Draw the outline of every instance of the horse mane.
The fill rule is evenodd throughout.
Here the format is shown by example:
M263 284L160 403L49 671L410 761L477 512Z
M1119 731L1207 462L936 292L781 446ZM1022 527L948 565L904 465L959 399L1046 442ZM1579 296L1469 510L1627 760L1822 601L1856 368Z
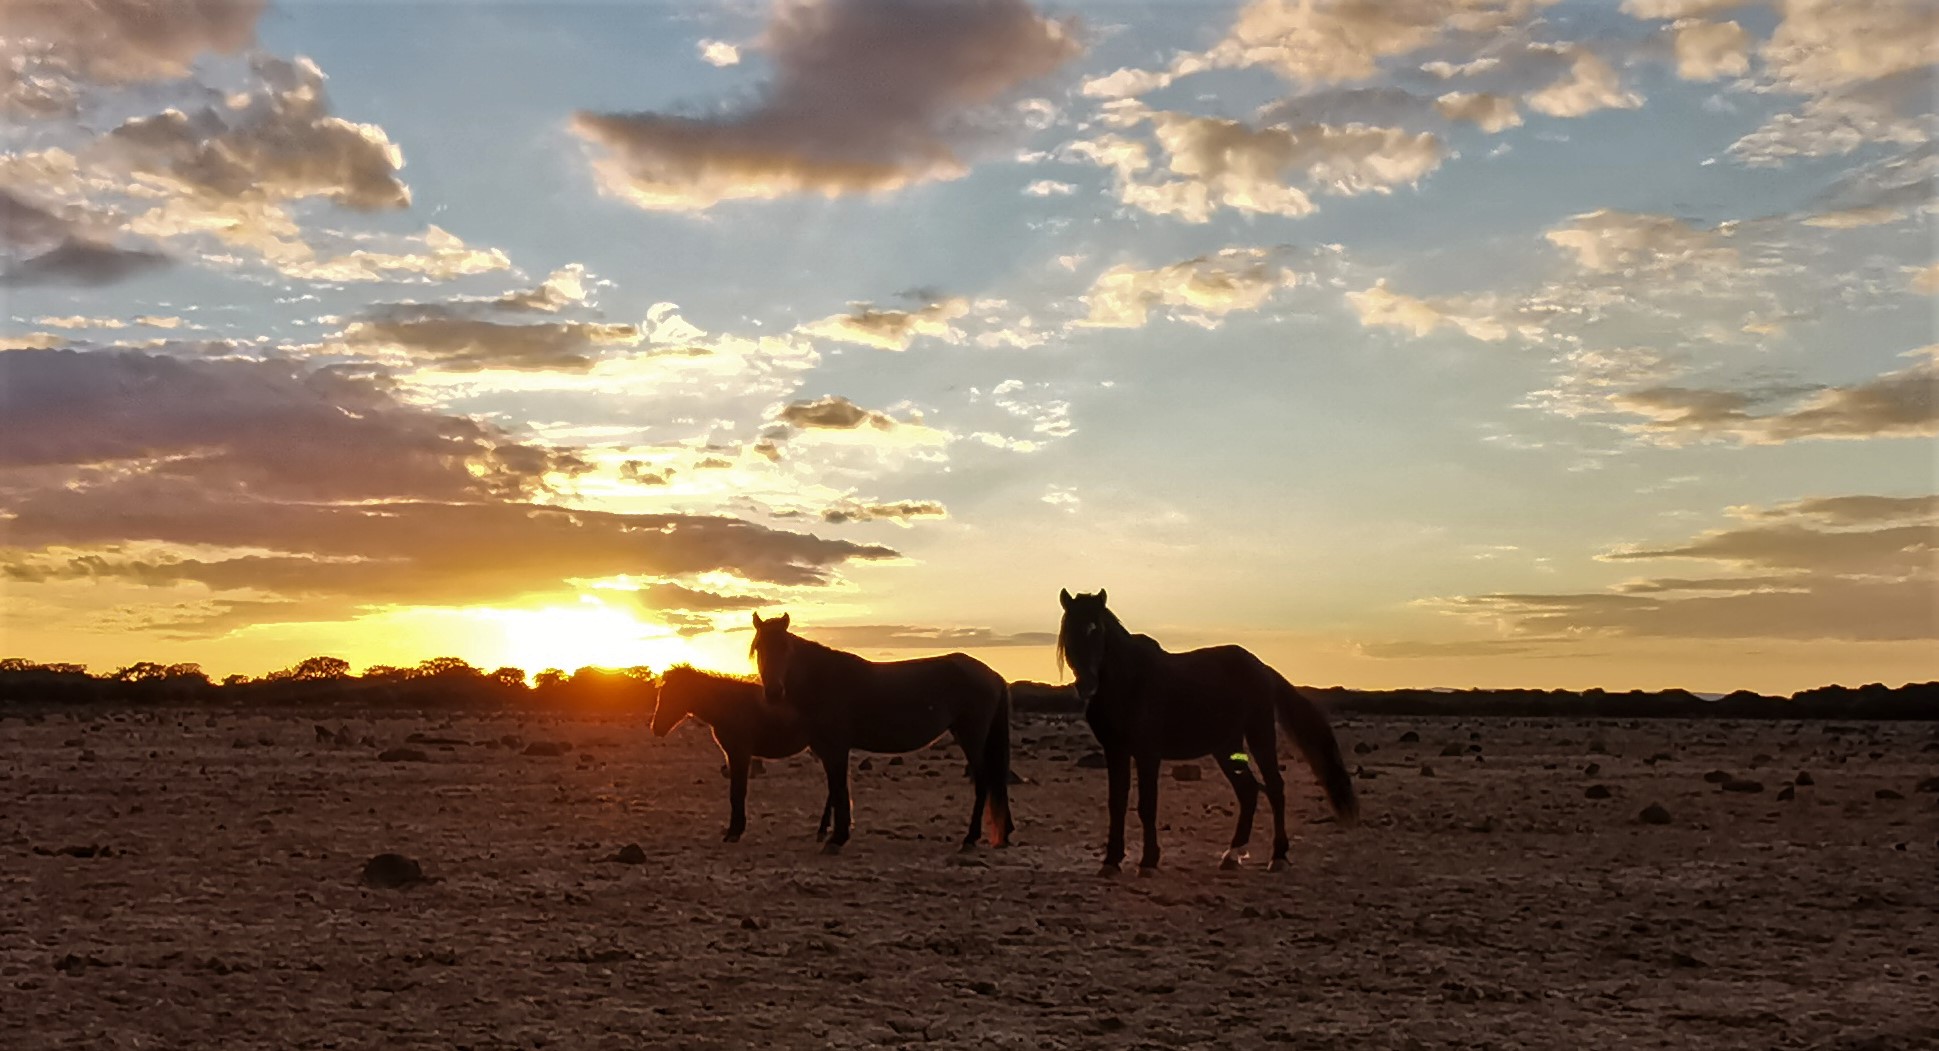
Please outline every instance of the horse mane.
M859 655L818 642L790 632L790 637L794 645L801 647L803 652L814 655L817 660L866 664L873 663Z
M1067 640L1070 624L1068 613L1061 619L1055 646L1056 661L1060 673L1067 670L1068 664L1066 656ZM1100 614L1099 622L1103 630L1109 633L1115 632L1129 635L1128 631L1108 606L1100 604L1099 609Z
M682 662L669 667L660 676L662 683L678 674L682 677L692 677L719 682L754 684L759 682L758 677L744 674L738 675L712 671L697 668L688 663Z

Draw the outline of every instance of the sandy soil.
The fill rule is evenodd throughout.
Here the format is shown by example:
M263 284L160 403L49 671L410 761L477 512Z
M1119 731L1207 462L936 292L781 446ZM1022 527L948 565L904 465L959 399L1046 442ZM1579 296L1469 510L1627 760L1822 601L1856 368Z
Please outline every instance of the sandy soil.
M820 773L806 757L774 764L752 786L747 840L721 845L727 792L711 742L691 723L663 742L627 719L381 718L348 721L355 745L318 741L314 716L166 713L0 720L0 1045L9 1048L686 1048L859 1046L1341 1048L1838 1048L1877 1051L1939 1048L1939 795L1916 789L1939 771L1939 725L1386 721L1341 724L1365 804L1360 827L1328 823L1304 767L1291 768L1295 846L1290 872L1266 874L1264 833L1246 870L1217 872L1233 804L1222 778L1163 782L1165 869L1154 878L1096 879L1105 776L1072 762L1091 747L1080 723L1034 719L1019 729L1018 847L958 857L952 848L969 797L959 763L938 750L856 774L857 839L839 859L814 854ZM364 861L385 850L412 855L435 881L385 891L360 884ZM413 732L466 743L418 743L428 761L378 761ZM1763 792L1726 792L1703 777L1714 769L1762 782ZM570 741L563 757L524 756L523 741ZM629 842L644 848L644 864L604 861ZM1651 802L1671 812L1666 826L1636 820ZM1776 798L1801 770L1816 783ZM99 845L106 857L57 854Z

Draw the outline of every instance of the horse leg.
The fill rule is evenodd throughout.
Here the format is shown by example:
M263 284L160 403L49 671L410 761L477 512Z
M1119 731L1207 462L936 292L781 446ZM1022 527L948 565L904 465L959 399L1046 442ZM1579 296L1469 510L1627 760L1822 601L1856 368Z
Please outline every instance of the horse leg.
M730 777L730 823L723 836L723 841L731 843L739 841L744 831L746 822L745 801L752 756L750 752L735 751L728 754Z
M816 834L817 842L825 841L828 835L832 812L832 799L825 797L824 805L819 822Z
M826 776L828 792L827 805L833 808L833 827L822 849L823 854L837 854L850 838L852 812L848 782L848 749L832 749L821 756Z
M1260 787L1247 765L1242 753L1232 752L1218 756L1218 765L1234 789L1239 808L1236 828L1230 847L1221 857L1220 868L1224 870L1237 869L1251 834Z
M981 837L981 824L989 796L989 780L985 769L982 742L970 733L954 732L955 739L964 752L974 788L974 800L967 831L959 848L964 851L973 850Z
M1125 827L1131 779L1131 760L1128 752L1106 747L1106 758L1109 785L1108 794L1109 825L1106 854L1100 873L1104 877L1116 876L1120 871L1125 852Z
M1251 742L1252 752L1259 768L1259 773L1272 814L1274 829L1273 854L1268 866L1268 872L1282 871L1286 866L1289 849L1289 839L1286 831L1284 782L1276 755L1277 746L1276 733L1269 729L1266 733L1259 735Z
M1156 752L1136 756L1139 798L1138 810L1143 832L1143 851L1139 865L1141 877L1154 875L1159 864L1160 852L1158 843L1157 812L1159 777L1161 761Z

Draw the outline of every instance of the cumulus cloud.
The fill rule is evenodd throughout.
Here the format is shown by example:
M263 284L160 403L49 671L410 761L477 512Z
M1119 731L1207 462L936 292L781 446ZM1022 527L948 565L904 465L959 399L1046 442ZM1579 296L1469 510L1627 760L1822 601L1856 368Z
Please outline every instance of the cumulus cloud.
M810 401L794 401L783 407L775 417L777 422L793 427L806 429L852 430L866 426L879 430L891 430L899 425L895 419L882 412L862 408L846 398L838 395L829 395Z
M1729 228L1700 229L1676 217L1603 210L1574 216L1567 224L1545 231L1547 241L1573 254L1578 265L1589 271L1628 273L1727 269L1738 264L1738 251L1727 243Z
M1506 339L1510 331L1502 322L1483 313L1471 313L1457 300L1424 300L1393 291L1381 280L1367 290L1347 293L1346 298L1365 326L1387 326L1408 330L1418 337L1427 335L1442 326L1458 328L1473 338L1492 342Z
M965 297L949 297L935 300L913 310L883 310L859 303L850 313L835 315L803 324L799 330L807 335L898 351L907 349L917 337L928 336L956 343L963 334L950 323L968 314L971 305Z
M1313 3L1306 0L1255 0L1242 9L1227 38L1211 50L1200 63L1205 66L1265 66L1297 84L1316 85L1354 81L1374 75L1384 60L1411 54L1453 35L1493 33L1522 22L1551 0L1405 0L1389 3Z
M1273 251L1260 248L1228 248L1212 255L1200 256L1154 269L1141 269L1128 265L1115 266L1099 276L1083 299L1089 313L1078 325L1107 328L1136 328L1147 323L1153 310L1162 310L1169 317L1213 328L1230 312L1260 308L1280 288L1293 286L1298 276L1291 270L1275 265Z
M587 274L584 265L573 263L553 272L544 282L532 289L515 291L490 301L490 305L510 310L555 313L574 307L583 306L588 303Z
M34 116L63 115L72 110L78 90L75 80L114 85L186 77L195 58L205 53L237 53L250 46L267 0L147 0L141 3L71 2L67 0L0 0L0 101L16 114Z
M1080 51L1068 26L1041 16L1023 0L974 0L946 5L914 0L782 0L759 44L777 72L752 105L715 116L677 116L655 113L579 113L573 130L602 151L594 166L603 189L645 209L703 210L728 200L885 191L929 180L956 178L968 169L968 156L998 121L987 111L1022 86L1055 70Z
M489 369L586 371L592 368L605 347L639 346L644 336L637 325L588 322L558 322L514 324L467 316L446 305L395 305L377 308L345 327L332 347L405 365L454 372L472 372Z
M850 650L899 649L943 650L1054 645L1056 634L1049 632L1028 632L1006 633L983 627L943 627L900 625L837 625L817 627L804 630L807 636L823 643Z
M1151 166L1143 144L1118 136L1106 136L1074 147L1074 153L1115 169L1119 199L1128 205L1193 222L1206 222L1218 208L1295 217L1311 214L1316 208L1303 186L1343 195L1391 192L1395 186L1414 184L1439 167L1447 155L1443 142L1431 133L1356 124L1257 127L1242 121L1177 113L1128 110L1124 120L1149 120L1154 138L1164 152L1168 182L1139 181L1138 174Z
M1652 387L1617 395L1612 400L1618 410L1648 418L1643 430L1669 440L1709 436L1733 437L1748 444L1772 444L1805 439L1856 439L1939 435L1939 411L1935 411L1935 390L1939 390L1939 345L1907 353L1916 363L1859 384L1808 388L1784 387L1743 390L1678 387ZM1780 408L1760 412L1762 406L1782 404Z
M1939 12L1929 4L1893 2L1889 0L1781 0L1782 18L1760 51L1766 71L1781 87L1800 93L1820 93L1899 74L1916 72L1939 61Z
M1939 295L1939 261L1919 268L1912 268L1909 286L1914 291L1929 295Z
M1484 131L1493 133L1523 124L1514 100L1505 96L1487 93L1450 92L1436 98L1436 110L1447 119L1474 123Z
M1758 519L1783 519L1798 518L1815 519L1830 526L1853 526L1888 522L1917 521L1939 524L1939 495L1900 497L1869 495L1850 495L1831 497L1812 497L1763 509L1752 507L1733 509L1739 516Z
M822 510L820 517L823 521L833 524L843 524L855 522L890 521L907 526L914 518L947 518L947 510L941 503L934 501L867 502L853 499L845 499Z
M715 40L700 40L698 46L701 59L714 67L725 67L738 64L741 60L740 50L737 46L727 42Z
M1876 141L1916 147L1932 139L1930 117L1899 114L1910 85L1887 85L1883 90L1869 87L1807 100L1796 113L1779 113L1733 143L1726 152L1735 160L1753 167L1778 167L1794 159L1846 155ZM1912 90L1924 91L1922 84Z
M90 287L112 284L167 266L170 261L167 256L146 250L122 248L78 238L69 238L48 251L21 260L0 273L0 285L66 285Z
M1700 19L1684 19L1675 23L1671 29L1678 75L1686 80L1707 81L1723 76L1741 75L1749 69L1748 51L1750 35L1735 21L1711 22Z
M1587 49L1574 48L1570 70L1562 78L1528 95L1525 100L1530 108L1546 115L1563 118L1578 117L1604 109L1635 109L1643 104L1642 96L1623 88L1619 75L1604 59Z

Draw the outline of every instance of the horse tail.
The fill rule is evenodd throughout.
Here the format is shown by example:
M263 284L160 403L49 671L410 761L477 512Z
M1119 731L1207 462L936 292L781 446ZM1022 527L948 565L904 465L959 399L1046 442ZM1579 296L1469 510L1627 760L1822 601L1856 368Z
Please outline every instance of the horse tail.
M1351 776L1345 766L1336 737L1325 714L1312 700L1275 673L1279 681L1275 683L1274 700L1280 720L1323 788L1336 814L1345 822L1352 822L1358 817L1358 801Z
M998 688L1001 692L997 708L991 720L984 749L984 777L988 795L986 817L989 839L994 844L1006 844L1014 826L1011 816L1008 794L1011 756L1010 729L1011 700L1007 682L998 679Z

